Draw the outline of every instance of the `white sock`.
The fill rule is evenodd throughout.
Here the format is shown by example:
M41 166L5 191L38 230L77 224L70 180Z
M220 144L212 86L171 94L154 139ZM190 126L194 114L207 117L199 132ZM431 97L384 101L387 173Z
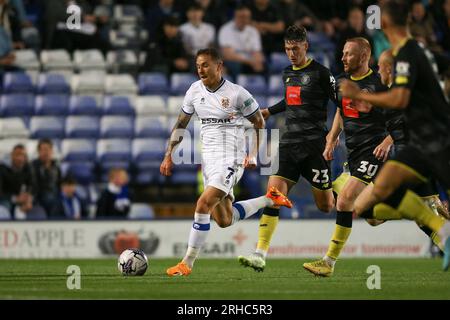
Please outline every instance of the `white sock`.
M334 266L336 262L336 260L326 255L325 255L323 259L325 261L326 261L329 266L334 267Z
M255 251L255 253L260 255L265 259L266 259L267 253L267 251L260 249L257 248Z
M210 226L210 215L196 212L194 216L194 220L189 237L188 248L185 256L182 261L187 264L191 269L202 247L206 241L207 236L209 232Z
M232 205L233 218L232 219L232 224L236 223L237 221L246 219L254 214L258 212L258 210L267 206L273 206L273 201L269 198L265 196L260 197L251 199L237 202Z

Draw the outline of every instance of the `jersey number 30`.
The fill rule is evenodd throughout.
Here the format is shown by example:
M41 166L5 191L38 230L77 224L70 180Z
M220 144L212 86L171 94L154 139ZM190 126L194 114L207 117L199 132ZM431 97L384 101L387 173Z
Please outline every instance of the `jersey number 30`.
M378 165L369 164L369 162L367 161L361 161L360 163L360 167L356 170L363 173L367 173L368 176L372 177L376 174L378 167Z

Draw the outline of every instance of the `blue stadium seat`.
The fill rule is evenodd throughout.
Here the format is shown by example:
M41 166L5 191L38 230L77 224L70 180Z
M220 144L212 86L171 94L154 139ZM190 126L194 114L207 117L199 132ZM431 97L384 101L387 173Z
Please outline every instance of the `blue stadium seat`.
M269 88L268 86L269 95L283 95L284 93L284 85L283 81L282 76L281 74L274 74L270 76L269 81Z
M198 79L197 77L190 73L173 73L171 77L171 87L170 91L172 95L184 95L191 85L193 83L197 81Z
M122 116L103 116L100 121L100 138L132 138L134 134L134 120L132 117Z
M31 118L30 124L30 128L31 136L36 139L46 138L53 139L59 139L64 137L64 118L60 117L48 116L36 116Z
M80 139L66 139L62 141L61 148L61 155L63 161L95 161L96 153L96 140Z
M179 172L174 172L172 176L170 176L169 181L174 184L183 184L196 185L198 181L197 172L189 172L181 171Z
M4 74L3 85L3 93L34 93L34 86L32 82L31 78L27 73L21 72L8 72Z
M92 116L67 116L66 121L65 132L66 138L89 138L94 139L98 138L99 134L100 126L98 117Z
M125 162L130 161L131 157L131 141L127 139L101 139L97 141L97 161L103 164L103 162Z
M111 169L119 168L123 169L128 172L130 171L130 162L128 161L104 161L100 163L99 162L100 175L100 179L102 183L108 182L108 175Z
M242 86L250 92L251 94L256 95L266 95L267 93L267 87L266 82L263 76L259 75L254 75L240 74L237 78L237 84L238 84Z
M165 74L156 72L150 73L143 73L139 75L138 79L139 93L142 95L167 94L169 93L169 86L167 78Z
M149 116L144 116L142 117L136 117L134 126L135 130L135 137L139 138L156 137L161 137L165 138L168 136L169 132L166 122L167 122L166 118L162 116L157 117Z
M134 108L133 106L134 102L132 97L128 96L105 96L103 103L103 115L125 115L130 116L134 115Z
M69 114L74 115L100 115L101 111L94 96L72 95L70 99L69 106Z
M277 74L281 73L284 69L292 64L284 52L273 52L270 56L270 63L269 70L271 74L273 74L277 73Z
M131 206L130 211L128 215L128 219L153 219L155 215L154 211L152 207L145 203L133 203Z
M142 161L147 161L160 160L164 157L166 143L166 139L158 138L150 138L146 139L134 139L132 143L132 158L134 163Z
M267 106L267 102L268 104L266 96L262 95L257 95L253 97L255 98L255 99L258 103L261 109L262 108L266 108Z
M94 162L86 161L78 161L72 162L64 162L60 165L64 175L71 175L76 179L79 184L83 185L87 185L91 183L95 182L95 173L94 175L95 164Z
M42 95L36 96L35 101L35 115L48 115L63 116L67 115L68 111L69 103L69 96L64 94L50 94L46 95Z
M33 115L34 109L34 95L30 94L6 94L1 96L0 101L0 115L4 117L27 116Z
M38 80L38 86L37 84L38 93L45 94L70 94L71 89L65 78L62 74L52 73L40 73Z

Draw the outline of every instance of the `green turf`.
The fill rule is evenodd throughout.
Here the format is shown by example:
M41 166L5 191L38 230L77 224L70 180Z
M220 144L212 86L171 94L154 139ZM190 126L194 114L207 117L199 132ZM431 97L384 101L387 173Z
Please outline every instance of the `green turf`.
M148 272L142 277L124 277L119 274L115 260L18 260L0 259L0 299L427 299L450 299L450 272L441 272L439 259L344 259L339 261L334 276L330 278L320 278L312 276L301 267L305 260L289 259L270 259L264 273L257 273L250 269L241 267L234 259L198 259L194 272L188 277L169 278L165 274L165 269L178 261L173 259L151 259ZM81 290L68 290L66 286L67 278L66 269L71 264L81 267ZM366 272L368 265L378 265L381 269L381 290L369 290L365 284L369 276Z

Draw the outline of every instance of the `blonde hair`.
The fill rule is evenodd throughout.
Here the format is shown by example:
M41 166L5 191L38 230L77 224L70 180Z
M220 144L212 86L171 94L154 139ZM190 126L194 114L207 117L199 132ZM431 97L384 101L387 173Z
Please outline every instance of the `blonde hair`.
M367 60L369 60L371 56L371 47L370 43L366 38L362 37L355 37L353 38L347 39L346 42L352 42L357 44L359 49L360 49L360 52L366 54L367 58Z

